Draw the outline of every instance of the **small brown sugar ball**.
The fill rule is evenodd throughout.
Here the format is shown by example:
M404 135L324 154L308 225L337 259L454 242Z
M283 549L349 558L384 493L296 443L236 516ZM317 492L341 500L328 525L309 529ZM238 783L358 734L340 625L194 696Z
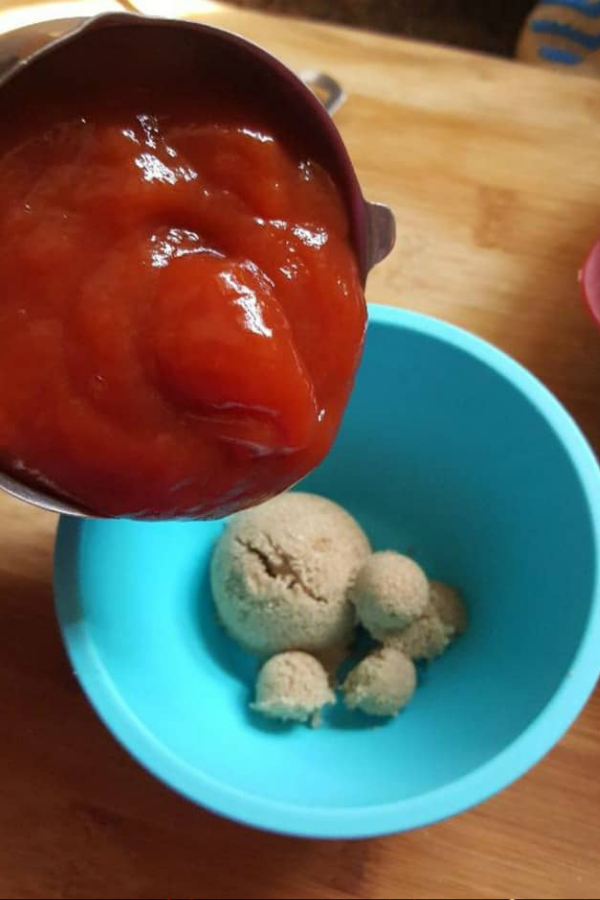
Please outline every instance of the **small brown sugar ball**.
M259 672L256 688L256 698L251 708L269 717L287 721L305 722L310 721L316 726L319 722L320 714L324 706L335 703L335 696L330 687L327 673L323 666L315 657L300 651L289 651L274 656L265 663Z
M385 551L371 554L362 566L350 591L350 597L356 607L358 618L371 635L379 640L383 640L388 633L404 629L425 612L429 599L429 584L425 574L418 564L408 557L392 551Z
M430 661L442 654L457 635L463 633L467 626L467 612L463 602L455 589L441 582L432 581L430 585L430 599L425 613L404 630L388 636L387 642L401 648L412 659L421 659Z
M385 717L395 716L410 700L416 687L416 672L413 662L397 647L390 646L379 649L365 658L350 672L342 688L346 706L351 709L358 709L370 715Z

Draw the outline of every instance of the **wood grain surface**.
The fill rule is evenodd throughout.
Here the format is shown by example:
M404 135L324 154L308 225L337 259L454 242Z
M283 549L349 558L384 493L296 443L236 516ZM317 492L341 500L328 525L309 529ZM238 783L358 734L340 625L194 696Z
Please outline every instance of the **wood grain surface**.
M232 898L563 898L600 897L600 699L598 693L568 735L536 769L496 798L460 817L415 833L364 842L311 842L266 835L223 821L179 799L132 762L95 718L74 681L59 640L53 612L51 578L54 518L0 497L0 895L9 898ZM342 82L350 96L338 119L368 197L389 202L396 210L399 236L396 252L369 279L368 299L410 307L458 323L491 340L527 365L559 396L600 451L600 339L581 308L576 280L579 263L600 227L600 85L595 82L424 45L323 26L267 18L203 2L202 17L260 41L297 68L320 66ZM195 4L177 1L169 9L190 14Z

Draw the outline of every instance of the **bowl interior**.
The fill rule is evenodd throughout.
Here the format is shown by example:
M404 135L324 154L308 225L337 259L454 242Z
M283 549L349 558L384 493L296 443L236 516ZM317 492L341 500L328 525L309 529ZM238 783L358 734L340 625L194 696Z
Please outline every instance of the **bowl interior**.
M497 367L461 347L462 339L440 340L441 325L404 314L395 325L382 315L371 321L364 361L339 439L325 463L302 483L302 488L332 497L356 515L378 549L395 548L414 556L430 575L461 587L472 616L468 632L439 660L420 672L419 687L411 704L396 720L381 724L336 707L319 730L271 725L247 710L257 663L236 648L215 622L207 574L210 552L222 523L62 522L58 548L57 603L65 638L82 683L108 724L155 773L199 800L241 818L293 831L292 811L309 818L321 809L351 815L382 805L398 804L394 827L403 828L402 805L451 784L490 761L516 740L541 713L570 671L588 619L595 592L597 537L580 475L553 426L530 398L501 373L521 371L494 351ZM276 811L269 820L248 813L243 804L254 800ZM425 819L430 821L442 814L433 801ZM359 820L352 826L330 832L362 833ZM529 386L547 396L535 382L523 374ZM555 411L582 440L555 403ZM474 802L466 793L459 806Z

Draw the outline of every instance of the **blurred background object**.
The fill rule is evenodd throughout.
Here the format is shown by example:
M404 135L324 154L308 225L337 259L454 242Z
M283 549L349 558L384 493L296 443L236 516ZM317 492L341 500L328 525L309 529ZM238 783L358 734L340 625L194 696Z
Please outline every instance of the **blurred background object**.
M600 0L537 0L477 0L224 0L229 6L327 22L424 41L428 41L506 57L518 56L522 61L573 72L600 75ZM123 8L155 15L184 16L193 14L198 16L211 15L220 5L211 0L130 0L0 0L0 33L38 21L63 18L72 14L89 15Z
M524 26L517 47L517 55L521 60L581 74L600 76L600 2L596 0L540 0Z
M538 0L537 4L531 0L437 0L228 0L233 4L246 8L317 19L422 40L426 40L508 57L515 55L523 61L570 72L600 76L600 0Z
M524 21L534 6L532 0L424 0L232 0L236 5L278 13L307 17L424 40L428 40L511 57Z

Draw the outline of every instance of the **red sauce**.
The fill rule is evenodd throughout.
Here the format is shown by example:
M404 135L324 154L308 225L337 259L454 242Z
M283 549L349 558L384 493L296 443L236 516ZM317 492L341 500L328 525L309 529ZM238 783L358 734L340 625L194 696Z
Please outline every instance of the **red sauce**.
M38 106L19 114L23 84L12 91L0 146L0 459L1 468L101 515L215 517L265 499L297 481L324 457L336 434L359 360L365 324L364 299L339 191L326 171L286 128L223 92L216 103L146 85L141 92L132 74L130 91L120 71L118 97L107 105L90 86L65 100L56 77L48 90L38 81Z

